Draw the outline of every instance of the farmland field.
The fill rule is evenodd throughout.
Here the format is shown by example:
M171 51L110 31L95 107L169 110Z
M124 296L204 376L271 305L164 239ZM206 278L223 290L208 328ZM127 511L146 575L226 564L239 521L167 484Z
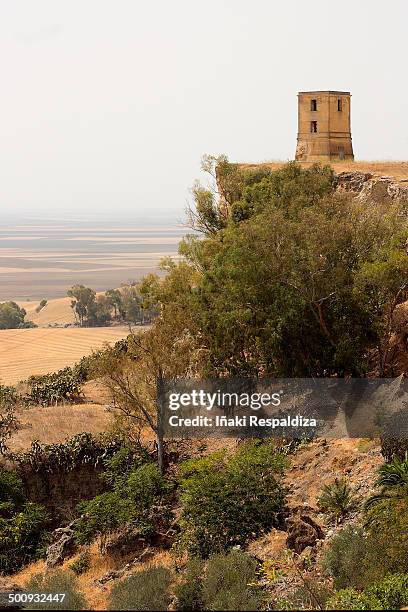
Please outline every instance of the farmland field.
M101 347L107 342L112 344L128 335L129 331L127 327L74 328L47 328L4 330L0 330L0 384L14 384L35 374L44 374L56 371L66 366L72 365L82 357Z

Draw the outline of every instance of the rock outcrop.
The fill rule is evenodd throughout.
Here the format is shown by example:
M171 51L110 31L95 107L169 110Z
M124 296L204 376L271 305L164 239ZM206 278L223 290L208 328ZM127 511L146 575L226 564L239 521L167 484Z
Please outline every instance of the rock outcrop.
M74 521L65 527L55 529L51 536L51 543L48 547L46 553L46 561L47 567L51 568L56 566L62 564L64 560L75 552L76 546L74 537L75 535L73 527L77 521Z
M287 533L286 544L288 548L299 554L307 548L315 545L317 541L324 538L324 533L322 527L308 515L300 513L290 517L287 521Z
M377 176L371 173L357 172L342 172L336 175L336 189L341 192L346 192L354 194L362 201L369 201L378 202L399 200L408 204L408 180L405 186L405 180L397 180L390 176Z

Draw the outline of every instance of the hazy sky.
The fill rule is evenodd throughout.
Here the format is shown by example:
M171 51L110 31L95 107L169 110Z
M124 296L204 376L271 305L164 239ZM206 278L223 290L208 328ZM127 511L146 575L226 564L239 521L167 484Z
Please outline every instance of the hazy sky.
M408 159L408 115L407 42L408 0L249 0L160 0L0 0L0 195L2 211L45 213L49 216L132 214L136 220L164 221L171 217L181 219L191 184L200 174L200 160L203 153L226 153L231 160L252 161L293 158L297 125L297 90L335 89L352 91L352 133L356 159Z

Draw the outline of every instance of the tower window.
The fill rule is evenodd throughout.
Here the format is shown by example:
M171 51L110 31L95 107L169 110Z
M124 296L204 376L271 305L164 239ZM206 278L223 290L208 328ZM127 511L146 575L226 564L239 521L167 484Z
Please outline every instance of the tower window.
M311 121L311 124L310 129L311 133L317 133L317 121Z
M317 101L316 99L312 99L311 102L311 111L317 111Z
M342 99L338 99L337 102L337 107L338 111L342 111Z

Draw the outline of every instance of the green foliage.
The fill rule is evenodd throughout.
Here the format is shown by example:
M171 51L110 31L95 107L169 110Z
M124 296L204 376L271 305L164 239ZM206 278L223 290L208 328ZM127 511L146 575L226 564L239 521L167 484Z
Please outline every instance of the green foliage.
M79 372L71 367L67 367L54 373L37 376L31 376L28 381L29 390L24 399L28 402L38 404L45 406L51 405L55 405L63 401L77 401L81 393L82 380Z
M67 295L72 298L71 303L71 308L72 308L80 326L83 326L91 317L95 307L96 295L95 291L83 285L78 284L73 286L67 291Z
M257 560L238 550L233 550L226 554L211 555L206 564L200 559L194 557L189 560L185 569L181 580L175 589L177 610L260 610L263 599L262 593L257 585L258 579L257 573L258 565Z
M108 609L113 610L127 610L144 611L155 610L160 611L168 609L171 600L169 591L171 582L171 575L168 569L162 566L157 566L138 572L114 585L112 589L108 605Z
M387 575L383 580L370 586L366 591L371 600L378 600L384 610L398 610L407 605L408 603L408 575L406 574L395 573Z
M13 431L17 428L18 424L15 414L15 408L18 401L18 397L17 393L13 387L0 385L0 456L6 454L7 450L6 441L11 436Z
M256 573L258 565L256 560L236 549L226 555L222 554L211 556L208 561L206 575L203 586L204 610L261 610L262 594L253 586L257 581Z
M367 553L367 544L366 535L363 528L355 528L348 526L333 537L325 553L323 563L325 568L333 578L335 589L343 589L348 587L363 588L366 584L364 574L365 570L364 565L364 560Z
M25 498L23 484L21 479L16 472L7 470L1 467L0 468L0 516L4 516L8 510L12 510L17 506L21 505Z
M58 594L65 593L64 603L50 602L25 604L25 609L38 610L87 610L89 608L83 595L78 589L75 575L71 571L56 570L51 572L43 573L35 575L31 578L26 586L26 591L30 593L35 593Z
M343 589L337 592L327 603L327 610L398 610L407 605L408 601L408 575L396 573L387 575L383 580L373 584L362 592L359 592L352 588Z
M397 456L394 457L392 461L381 466L379 470L379 477L375 485L382 488L380 493L374 495L369 498L364 506L369 509L379 502L386 499L393 500L397 500L403 498L408 498L408 450L403 459Z
M8 574L14 572L37 555L48 523L48 518L44 508L37 504L27 502L25 497L22 480L16 473L0 468L0 573Z
M279 480L285 465L285 458L275 450L273 443L264 444L250 443L240 448L234 456L229 459L223 452L201 459L189 461L181 465L180 487L181 491L182 512L179 523L181 530L179 546L188 550L191 554L206 557L211 553L224 551L238 544L243 544L252 537L279 524L285 498L284 490Z
M408 529L408 497L398 499L385 499L375 504L368 514L365 528L355 528L347 527L334 537L325 553L323 562L324 566L333 578L335 588L339 589L350 587L361 589L368 587L371 583L381 580L389 573L401 572L408 573L408 542L406 536Z
M129 472L137 467L140 467L150 459L149 455L145 448L139 446L136 448L130 448L129 446L125 446L104 460L104 469L103 478L111 488L120 480L126 482Z
M12 301L0 303L0 330L8 329L27 328L37 327L33 322L29 321L25 321L26 311L18 306L18 304Z
M204 610L203 591L204 563L201 559L195 558L194 557L189 560L183 573L182 580L175 586L175 594L177 599L176 606L176 610L186 612Z
M336 478L334 482L323 487L322 492L318 500L318 504L322 510L329 513L337 520L347 515L347 513L353 508L353 498L351 488L345 479L338 479Z
M61 472L69 472L74 470L79 466L85 464L91 464L96 467L102 464L122 448L124 444L123 439L105 434L93 435L89 433L82 433L75 436L64 443L56 444L43 445L36 441L32 442L30 450L25 452L12 454L12 459L22 468L29 468L34 471L42 471L50 473Z
M386 372L393 310L407 295L408 259L404 244L407 234L406 223L397 206L358 202L350 196L333 193L334 178L331 169L317 166L304 170L295 162L275 172L265 168L250 169L231 164L225 159L206 158L206 170L216 178L221 200L216 204L213 194L203 188L195 189L196 209L190 215L191 225L205 234L203 239L188 235L179 248L185 260L170 270L161 287L172 290L161 293L162 319L183 311L185 333L199 340L206 357L204 376L294 376L361 375L373 367L372 359L376 358L378 371ZM189 267L191 283L177 284L181 277L187 278Z
M80 575L88 570L90 566L90 556L88 552L81 552L77 559L71 563L69 567L71 571L73 571L76 575Z
M156 464L152 463L139 464L139 462L129 469L122 475L113 476L116 472L112 472L112 463L108 475L108 481L113 489L101 494L89 501L81 502L78 506L78 510L81 516L75 528L77 542L81 544L89 542L98 535L105 536L118 527L132 526L138 528L142 534L148 535L154 532L156 526L160 521L164 522L171 517L168 508L163 506L169 491L169 485L160 473ZM123 462L124 454L122 453L115 467L119 466Z
M326 602L326 610L378 610L382 609L378 600L373 601L363 593L361 593L352 588L346 588L339 591Z

